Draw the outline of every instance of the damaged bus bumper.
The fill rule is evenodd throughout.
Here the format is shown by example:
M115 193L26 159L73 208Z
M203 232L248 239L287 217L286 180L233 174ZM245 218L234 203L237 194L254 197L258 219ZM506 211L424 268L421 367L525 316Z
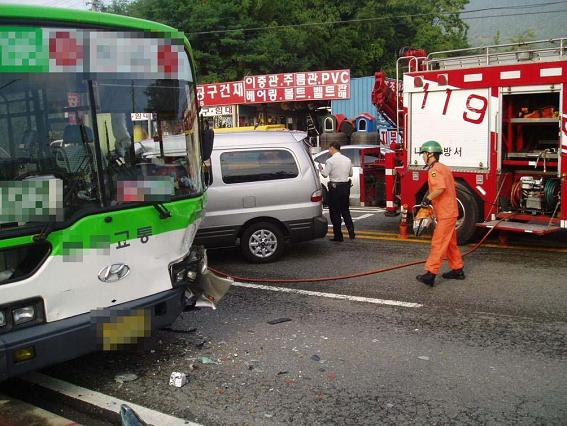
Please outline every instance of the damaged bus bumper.
M176 272L175 278L181 278L172 282L173 288L165 291L122 304L89 312L53 322L41 323L18 330L13 330L0 335L0 382L5 379L69 360L97 351L112 351L134 346L142 348L145 338L153 336L157 330L173 323L181 312L196 307L210 307L214 309L216 305L229 290L232 280L222 278L207 270L206 251L198 247L191 250L190 254L180 262L170 266L170 272Z
M228 291L234 280L221 277L208 270L208 266L206 250L202 246L198 246L191 249L189 255L182 260L171 265L170 270L173 287L181 286L185 287L185 310L189 310L195 307L209 307L216 310L216 305L224 296Z

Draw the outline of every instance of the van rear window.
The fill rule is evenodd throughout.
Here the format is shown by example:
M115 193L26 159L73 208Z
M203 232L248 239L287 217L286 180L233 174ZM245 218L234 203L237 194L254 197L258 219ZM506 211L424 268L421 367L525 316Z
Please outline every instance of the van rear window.
M298 176L299 172L296 162L293 156L289 151L272 149L273 150L256 150L234 151L222 153L220 157L221 169L223 182L228 184L285 179L294 178Z

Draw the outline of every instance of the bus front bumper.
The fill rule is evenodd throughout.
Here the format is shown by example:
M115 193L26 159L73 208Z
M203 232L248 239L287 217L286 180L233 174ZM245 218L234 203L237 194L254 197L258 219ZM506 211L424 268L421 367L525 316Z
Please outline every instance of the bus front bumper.
M151 337L160 328L170 325L188 305L188 285L181 285L168 290L129 302L107 308L96 310L69 318L12 331L0 335L0 381L35 370L66 361L100 350L111 351L134 346L142 347L147 337ZM213 303L218 301L229 289L231 281L219 277L206 269L194 286L199 288L198 298ZM26 354L30 358L22 359L22 354Z
M121 345L115 345L112 339L117 339L116 335L108 335L108 331L103 330L109 323L116 331L116 325L125 322L135 326L136 322L127 319L144 316L143 322L137 322L137 324L149 325L144 337L151 335L153 331L172 323L184 308L184 288L176 288L130 302L53 322L42 324L16 331L12 331L0 336L0 381L4 379L75 358L99 350L108 350L119 349ZM31 352L34 356L29 359L17 361L18 356L23 351ZM125 336L124 343L135 338L132 336ZM134 331L134 335L142 334Z
M146 337L152 336L157 329L165 327L174 322L182 311L195 306L206 306L214 308L216 304L228 291L233 281L216 275L207 269L206 250L199 248L190 252L196 252L198 256L191 255L176 265L188 268L182 270L183 279L174 283L171 289L125 303L60 320L11 331L0 335L0 381L15 376L85 355L99 350L112 351L143 344ZM194 280L188 280L186 274L192 270L198 271Z

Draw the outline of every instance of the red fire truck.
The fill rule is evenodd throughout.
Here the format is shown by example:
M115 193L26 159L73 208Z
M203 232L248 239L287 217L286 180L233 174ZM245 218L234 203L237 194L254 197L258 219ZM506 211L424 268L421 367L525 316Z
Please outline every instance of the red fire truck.
M398 61L396 80L390 80L382 73L376 73L372 99L378 110L388 116L403 136L401 144L385 154L385 190L387 213L396 215L406 206L418 205L427 191L427 174L417 149L427 140L437 140L444 148L441 161L452 168L457 184L459 207L458 235L461 244L471 239L477 227L496 228L503 231L532 233L538 235L548 234L567 227L567 95L567 39L551 40L431 53L406 48Z

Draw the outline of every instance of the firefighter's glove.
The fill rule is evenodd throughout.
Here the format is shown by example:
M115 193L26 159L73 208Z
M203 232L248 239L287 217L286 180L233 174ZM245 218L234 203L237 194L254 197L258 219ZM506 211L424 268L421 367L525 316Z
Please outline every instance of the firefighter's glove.
M424 208L429 208L431 204L431 200L429 198L425 197L422 201L420 206Z

